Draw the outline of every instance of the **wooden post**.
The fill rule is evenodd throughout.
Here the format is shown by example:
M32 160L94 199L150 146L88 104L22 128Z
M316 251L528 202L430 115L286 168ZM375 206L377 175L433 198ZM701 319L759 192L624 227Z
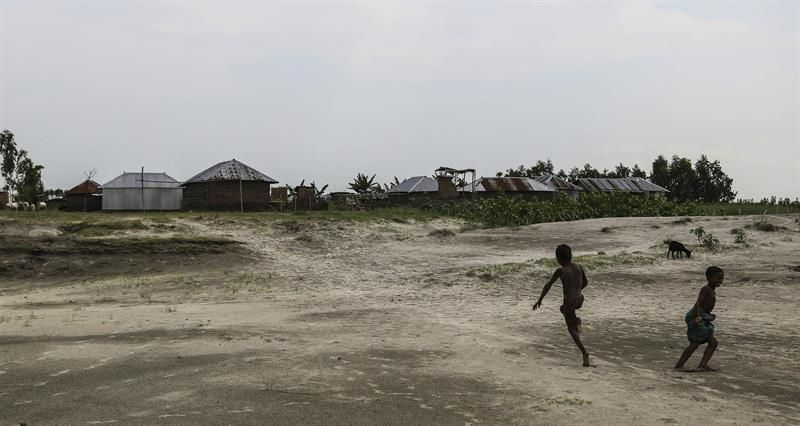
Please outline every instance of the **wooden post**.
M240 208L242 214L244 212L243 207L243 195L242 184L241 173L239 177L240 195Z
M144 168L142 165L140 178L141 182L141 190L142 210L143 214L146 213L145 204L145 197L144 176Z

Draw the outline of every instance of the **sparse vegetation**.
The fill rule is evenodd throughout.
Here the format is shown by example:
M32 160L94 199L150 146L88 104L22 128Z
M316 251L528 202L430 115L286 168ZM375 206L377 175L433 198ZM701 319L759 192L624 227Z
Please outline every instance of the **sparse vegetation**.
M763 232L775 232L785 228L768 223L765 215L761 215L758 219L754 219L752 223L745 226L745 228Z
M735 228L731 230L731 234L735 236L734 241L737 244L746 244L747 242L747 235L745 230L740 228Z
M699 244L703 247L709 250L714 251L718 249L720 245L720 241L712 234L706 232L702 226L697 227L692 229L691 228L690 233L696 236Z

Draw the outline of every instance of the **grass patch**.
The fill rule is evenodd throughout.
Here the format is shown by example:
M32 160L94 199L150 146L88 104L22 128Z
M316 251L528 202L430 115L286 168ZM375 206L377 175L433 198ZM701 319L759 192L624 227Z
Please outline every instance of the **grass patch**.
M775 232L787 229L784 227L778 226L768 223L765 216L762 216L757 219L754 219L752 224L745 225L745 228L763 232Z
M537 274L554 270L560 266L554 258L542 258L523 262L488 265L472 269L466 272L467 277L476 277L484 281L491 281L506 276L521 273ZM619 253L610 256L605 254L578 256L573 258L573 262L585 268L588 272L600 271L623 266L631 267L651 265L657 261L656 257L644 254Z
M314 240L312 236L308 234L304 234L295 238L296 241L298 241L306 243L310 243L314 242Z
M428 236L443 238L455 236L455 234L452 230L448 229L437 229L435 230L430 232Z
M10 238L6 236L0 236L0 254L29 254L35 256L81 254L171 254L186 254L223 253L230 250L238 249L239 243L229 239L199 237L175 237L167 238L149 237L100 239L77 236L65 236L52 238L32 239Z
M102 236L132 230L145 230L149 228L140 220L124 220L122 221L89 222L85 221L76 223L64 224L59 228L64 232L70 234L76 234L86 236Z

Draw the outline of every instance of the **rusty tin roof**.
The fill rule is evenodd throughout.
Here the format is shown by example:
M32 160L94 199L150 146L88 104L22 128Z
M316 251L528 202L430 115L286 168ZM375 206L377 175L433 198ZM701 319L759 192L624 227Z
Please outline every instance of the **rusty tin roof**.
M602 192L612 192L619 191L639 193L648 192L669 192L668 190L641 178L580 178L578 182L580 186L589 191Z
M482 192L554 192L555 189L532 178L526 177L483 177L475 181L475 192ZM467 185L459 190L467 191L471 190L470 185Z
M73 195L94 194L101 193L100 184L92 180L87 179L83 182L65 192L65 195Z
M233 180L252 181L261 181L269 183L278 183L278 181L260 172L253 168L234 159L218 163L199 173L185 182L184 185L187 184L214 181L229 181Z

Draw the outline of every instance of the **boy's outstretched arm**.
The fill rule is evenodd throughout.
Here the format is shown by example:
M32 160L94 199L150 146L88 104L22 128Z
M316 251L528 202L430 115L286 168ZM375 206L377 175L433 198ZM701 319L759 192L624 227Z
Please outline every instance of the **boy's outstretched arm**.
M543 299L546 295L550 289L552 285L561 275L561 268L558 268L554 273L550 280L546 283L538 300L533 306L532 308L535 312L541 305Z

